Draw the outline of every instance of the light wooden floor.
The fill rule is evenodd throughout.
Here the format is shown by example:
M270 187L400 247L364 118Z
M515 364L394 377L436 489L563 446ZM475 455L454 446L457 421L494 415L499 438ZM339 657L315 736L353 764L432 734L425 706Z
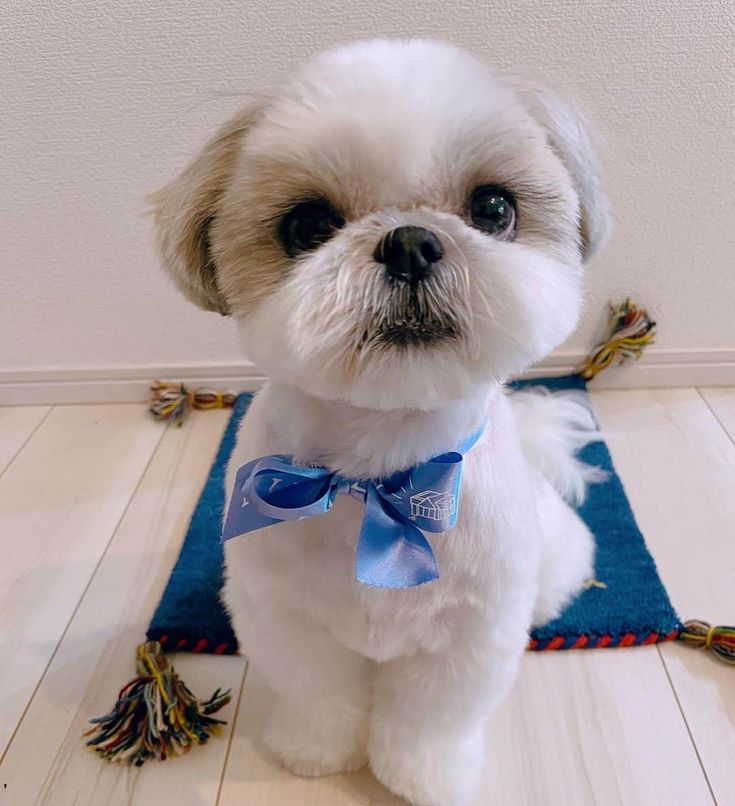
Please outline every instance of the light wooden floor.
M105 712L132 671L134 654L169 572L228 415L224 412L197 413L183 429L167 429L147 419L142 405L99 405L0 409L0 754L0 803L15 806L31 804L142 804L173 805L380 804L397 803L368 773L317 780L296 779L273 766L257 739L270 700L261 676L242 659L180 655L175 664L194 691L207 696L217 686L231 686L236 697L224 713L230 723L226 734L182 759L133 769L106 764L84 749L80 736L89 717ZM493 720L486 777L476 804L512 806L735 804L735 670L675 643L659 647L527 654L515 692ZM681 616L735 622L735 390L682 390L601 392L592 394L616 464L667 587Z

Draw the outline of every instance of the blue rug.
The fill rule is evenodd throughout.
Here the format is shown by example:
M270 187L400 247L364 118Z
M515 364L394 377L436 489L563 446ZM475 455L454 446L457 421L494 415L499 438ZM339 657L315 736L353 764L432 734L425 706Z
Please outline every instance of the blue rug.
M584 591L558 619L533 632L528 649L536 650L625 646L654 643L676 637L680 624L636 523L620 479L614 470L606 444L599 442L586 447L580 455L585 462L605 469L609 474L607 482L591 486L586 502L577 510L595 536L597 548L595 577L604 587L592 587ZM158 640L166 650L232 654L238 652L238 644L229 618L220 600L225 570L223 553L219 538L221 518L224 505L224 478L226 465L234 445L237 428L251 400L252 395L244 394L238 398L212 468L190 523L181 551L147 633L148 640ZM559 378L520 382L518 386L533 384L555 389L585 389L585 383L578 375Z

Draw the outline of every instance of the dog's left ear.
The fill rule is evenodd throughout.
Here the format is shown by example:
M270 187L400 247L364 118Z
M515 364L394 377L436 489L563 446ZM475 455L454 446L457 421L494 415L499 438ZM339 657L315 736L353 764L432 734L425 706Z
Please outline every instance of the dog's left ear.
M550 144L565 165L574 182L580 202L580 237L582 260L586 261L603 248L608 239L611 228L611 221L608 202L601 186L601 174L599 162L594 149L588 124L584 116L576 106L549 89L527 86L519 88L521 96L531 112L545 130Z

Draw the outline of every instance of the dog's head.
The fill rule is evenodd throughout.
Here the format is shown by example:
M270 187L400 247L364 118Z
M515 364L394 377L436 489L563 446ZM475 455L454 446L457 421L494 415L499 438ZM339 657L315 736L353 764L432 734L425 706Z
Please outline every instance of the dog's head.
M248 353L269 375L316 395L374 408L435 407L516 374L551 351L571 333L579 316L581 266L607 236L607 209L599 188L595 161L579 117L548 92L511 82L453 46L423 41L378 41L351 45L316 58L270 101L247 111L226 126L182 174L154 198L162 257L186 295L204 308L232 315L240 326Z

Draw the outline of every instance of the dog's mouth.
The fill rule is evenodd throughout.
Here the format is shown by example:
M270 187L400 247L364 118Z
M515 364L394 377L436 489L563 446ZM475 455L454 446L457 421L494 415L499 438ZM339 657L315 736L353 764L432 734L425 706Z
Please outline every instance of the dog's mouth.
M431 319L410 318L400 321L387 323L380 328L376 334L375 342L387 346L403 348L414 346L430 346L458 338L458 332L454 323Z
M460 339L463 331L461 324L450 311L443 310L439 300L429 292L420 287L412 287L408 285L394 290L389 303L372 329L372 334L368 335L367 341L376 346L397 348L426 347Z

